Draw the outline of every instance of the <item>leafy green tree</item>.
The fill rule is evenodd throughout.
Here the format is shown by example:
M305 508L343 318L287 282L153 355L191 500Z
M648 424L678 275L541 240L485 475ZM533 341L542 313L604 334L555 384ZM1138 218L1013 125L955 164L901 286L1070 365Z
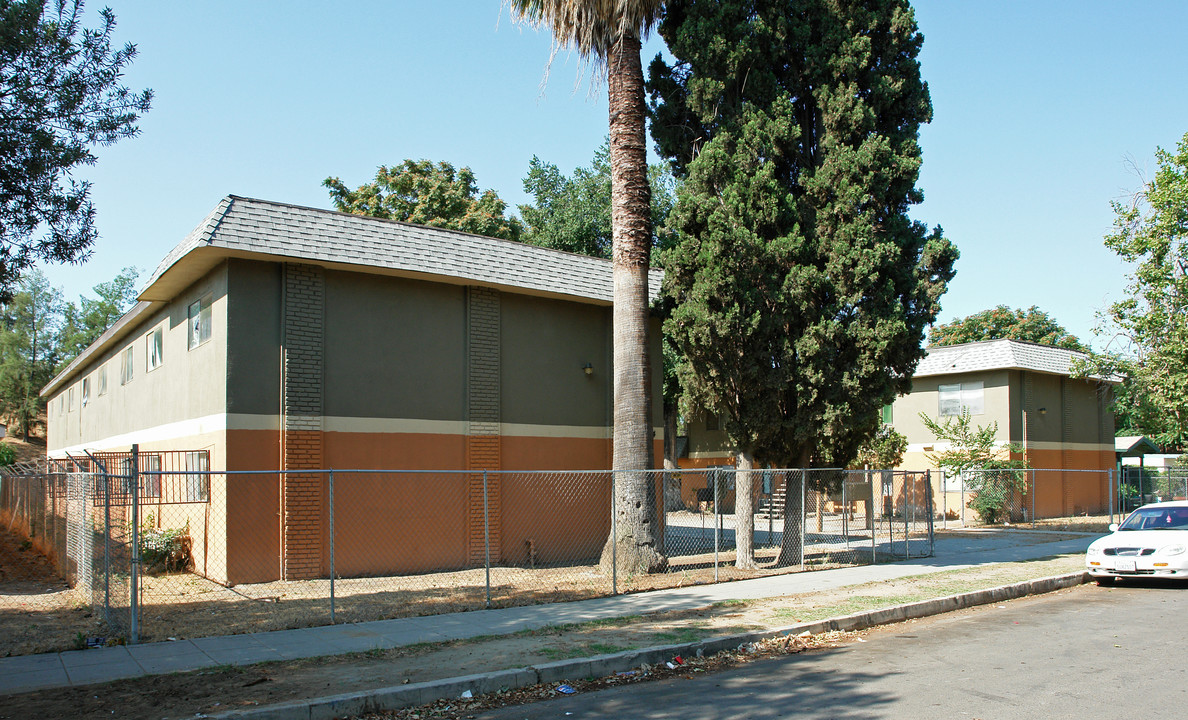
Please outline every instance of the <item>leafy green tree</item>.
M998 426L996 421L985 427L973 424L968 411L963 411L961 416L946 418L941 423L923 412L918 417L939 442L947 445L944 449L927 455L933 465L951 475L963 477L966 486L973 493L968 505L985 523L994 523L1007 517L1010 503L1015 494L1026 490L1026 460L1012 458L1011 453L1020 454L1023 448L1016 444L1002 446L997 442Z
M78 304L66 302L62 309L62 319L57 346L59 354L57 371L61 371L129 309L135 301L137 293L136 282L140 272L134 267L126 267L114 279L94 286L95 298L80 296Z
M915 186L920 164L918 127L931 119L931 103L916 60L922 40L906 0L865 3L689 0L670 2L659 30L677 61L671 66L657 56L649 72L654 138L680 182L670 225L677 233L677 245L665 255L666 293L676 305L664 327L685 359L679 368L683 388L694 404L725 417L725 429L737 450L738 563L749 566L753 463L844 468L878 426L882 407L909 389L927 325L934 321L958 252L940 233L908 218L908 208L922 199ZM780 563L798 562L802 493L788 492ZM841 479L838 473L811 474L821 490Z
M1057 347L1086 353L1089 349L1049 315L1034 305L1025 311L1021 309L1012 309L1004 305L994 307L948 323L934 326L929 334L929 344L938 347L973 342L1003 339L1012 339Z
M649 310L648 273L652 242L650 189L646 153L646 109L641 58L641 40L658 21L663 10L663 0L507 0L515 16L552 31L555 49L569 47L605 71L608 89L609 133L611 176L612 261L614 281L613 326L614 417L612 466L615 471L616 523L603 552L602 566L610 566L612 556L627 573L660 571L668 564L661 548L653 478L646 473L626 472L650 468L653 463L651 405L651 363L648 336Z
M1174 153L1156 149L1158 171L1128 203L1112 203L1115 214L1114 230L1105 239L1105 245L1135 267L1128 290L1130 296L1108 308L1105 318L1109 331L1115 330L1131 347L1098 355L1090 365L1097 373L1118 373L1127 378L1119 395L1126 421L1167 447L1188 447L1188 134L1183 135Z
M38 261L68 262L83 259L97 236L95 210L89 198L90 182L71 179L72 170L97 162L91 148L136 135L138 115L149 110L152 95L149 89L135 94L119 83L123 71L136 55L134 44L115 50L110 46L116 18L108 8L101 11L102 27L90 30L81 27L82 1L10 0L0 3L0 300L10 298L20 275Z
M576 168L568 178L553 163L545 163L535 156L530 162L529 171L523 182L524 190L533 196L533 204L520 205L518 209L526 228L522 239L528 243L597 257L610 258L612 245L611 200L611 172L608 141L596 151L590 166ZM649 184L651 189L652 243L654 249L659 250L668 236L658 232L663 226L674 202L674 180L664 164L649 165Z
M26 442L44 407L39 391L52 379L57 360L56 339L61 316L61 291L51 286L43 272L35 270L26 274L19 280L13 297L0 308L0 411L15 420Z
M472 171L467 166L458 171L449 163L407 159L395 168L379 167L374 181L351 191L335 176L323 181L337 210L350 213L426 225L512 240L518 240L522 229L518 219L504 217L507 206L493 190L479 191Z
M865 466L875 469L891 469L900 465L908 446L907 438L888 424L882 424L874 434L869 437L859 448L855 462L857 466Z

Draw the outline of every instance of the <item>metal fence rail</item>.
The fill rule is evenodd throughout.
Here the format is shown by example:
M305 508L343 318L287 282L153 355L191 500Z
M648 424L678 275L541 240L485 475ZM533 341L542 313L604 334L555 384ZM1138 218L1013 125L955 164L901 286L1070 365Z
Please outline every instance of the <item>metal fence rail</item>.
M1124 508L1119 496L1119 486L1113 470L1008 468L1004 469L974 469L957 476L940 475L939 493L942 499L944 525L948 527L996 524L1037 525L1046 520L1100 517L1113 521Z
M613 472L485 472L338 470L293 472L221 472L208 470L204 454L132 452L95 455L48 471L0 478L0 511L9 523L37 540L71 583L105 614L108 634L132 641L257 631L589 598L620 593L930 555L935 507L929 474L897 471L759 470L744 475L732 470L645 471L659 548L667 560L663 573L631 570L608 541L618 518ZM741 482L755 485L752 511L739 513L735 500ZM319 491L300 505L286 498L302 483ZM750 537L752 565L738 540ZM0 587L0 611L7 600Z

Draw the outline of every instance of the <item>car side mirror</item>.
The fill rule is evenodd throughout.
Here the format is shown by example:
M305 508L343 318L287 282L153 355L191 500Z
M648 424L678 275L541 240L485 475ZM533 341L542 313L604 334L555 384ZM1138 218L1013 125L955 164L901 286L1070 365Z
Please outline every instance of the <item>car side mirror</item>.
M1115 532L1119 529L1119 524L1117 523L1111 523L1108 528L1110 532Z

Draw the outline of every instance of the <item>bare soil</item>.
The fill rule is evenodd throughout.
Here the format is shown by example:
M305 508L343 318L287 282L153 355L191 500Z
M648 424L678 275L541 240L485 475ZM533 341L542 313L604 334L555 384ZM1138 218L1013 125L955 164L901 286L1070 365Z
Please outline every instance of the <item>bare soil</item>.
M103 685L0 697L0 718L69 717L83 720L114 717L155 719L187 718L235 709L376 688L656 645L684 642L749 630L775 627L1074 571L1081 567L1078 555L947 572L768 600L724 603L694 611L680 611L517 633L513 635L375 651L365 653L243 667L222 667L199 672L123 680ZM439 706L393 717L465 717L479 706L443 703ZM514 702L555 694L555 688L539 688L506 695L497 702ZM773 652L799 651L841 642L840 636L776 648ZM638 678L661 676L666 669L650 668ZM709 662L700 671L716 667Z
M142 609L140 642L311 627L330 624L329 580L279 581L226 587L193 573L143 576L141 587ZM21 555L38 558L38 577L16 590L0 578L0 656L63 651L78 648L87 638L102 638L109 643L122 643L90 610L89 599L68 588L34 545ZM484 609L486 598L483 568L418 575L337 579L335 585L335 621L341 623L440 614ZM572 601L611 595L611 580L596 564L538 568L492 567L492 608ZM619 577L619 592L633 592L714 583L714 553L673 557L667 573ZM717 575L720 581L752 578L800 570L774 564L777 548L756 549L759 569L741 570L733 566L734 552L719 553ZM810 552L805 559L815 569L870 561L868 547L844 553ZM15 533L0 534L0 558L17 552L24 539Z

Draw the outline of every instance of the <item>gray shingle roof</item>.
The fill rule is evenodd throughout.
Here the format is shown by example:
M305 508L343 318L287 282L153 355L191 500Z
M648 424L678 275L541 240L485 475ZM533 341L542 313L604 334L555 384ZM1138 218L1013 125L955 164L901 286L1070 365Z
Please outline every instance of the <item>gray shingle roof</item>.
M372 268L462 280L470 284L487 285L610 303L613 298L611 263L607 260L455 231L241 197L226 196L192 232L161 261L144 287L148 288L189 252L204 246L239 252L276 256L300 261L336 263L359 266L360 272ZM652 300L658 295L663 274L654 269L648 277Z
M1075 360L1087 358L1084 353L1038 344L1007 339L1002 339L949 346L928 348L924 359L920 362L913 377L922 377L1001 369L1014 369L1068 376L1072 375L1072 365Z

